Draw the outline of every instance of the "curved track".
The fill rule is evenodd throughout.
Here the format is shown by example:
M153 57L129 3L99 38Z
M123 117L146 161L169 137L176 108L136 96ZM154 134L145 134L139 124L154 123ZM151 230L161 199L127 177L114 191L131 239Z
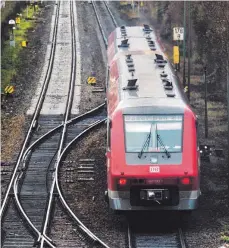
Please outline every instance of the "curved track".
M56 199L55 196L59 194L62 204L62 209L58 212L68 211L70 215L79 228L79 234L73 242L69 237L64 245L67 247L75 247L79 240L82 234L90 239L83 245L97 243L96 247L109 247L98 238L79 220L66 203L63 196L60 191L59 185L55 174L58 174L58 167L62 156L80 136L94 127L104 122L106 118L105 108L103 104L86 113L69 120L76 76L76 49L75 24L73 6L74 2L70 1L70 8L71 30L72 35L71 44L72 44L71 73L65 113L64 116L39 116L47 89L52 70L55 53L57 32L58 28L59 4L57 10L55 31L53 34L53 44L50 61L52 62L48 68L47 75L43 88L42 93L38 101L33 119L19 157L4 200L1 211L1 216L3 220L2 239L2 247L31 247L35 246L44 247L56 247L53 241L48 237ZM14 198L14 205L9 200L12 195Z
M71 29L72 35L71 44L72 44L71 75L69 86L68 96L67 101L65 113L63 126L59 143L58 149L54 155L51 162L54 162L52 167L51 167L55 172L56 168L56 162L59 158L64 145L64 141L66 137L67 125L67 123L70 113L74 90L74 86L76 74L76 44L75 29L74 16L73 3L71 0L70 5L70 9ZM43 235L41 239L41 248L43 248L45 240L44 237L47 233L48 226L50 218L52 207L54 193L56 182L55 177L51 176L50 177L51 180L47 180L46 186L49 181L51 181L51 185L48 196L47 207L42 227L42 233ZM55 163L54 159L56 159Z
M17 159L17 162L13 171L10 182L6 191L5 196L2 202L1 207L0 213L1 217L3 216L6 209L9 198L10 192L12 188L13 182L20 164L22 160L24 152L30 140L35 128L37 127L37 121L45 96L48 86L51 75L53 65L56 46L56 41L58 24L59 12L59 5L57 5L56 12L56 16L55 20L54 29L52 40L52 44L49 61L48 67L46 73L45 80L42 87L41 93L38 100L28 131L24 141L19 155Z
M71 61L71 73L65 113L63 120L63 116L39 116L45 97L47 89L51 76L54 62L57 39L59 19L59 13L60 3L58 3L56 14L55 26L53 34L53 38L50 61L40 97L39 98L31 124L21 151L2 206L1 213L1 217L3 217L3 225L5 229L12 229L13 226L17 225L17 230L13 230L14 235L12 237L11 232L5 232L5 238L3 243L3 247L25 247L25 244L31 247L34 242L33 240L35 237L36 243L41 242L40 247L43 247L45 242L51 247L55 247L46 234L49 220L55 182L52 177L52 173L55 168L55 162L62 150L65 138L66 126L68 123L68 117L70 113L74 90L76 61L75 34L75 29L73 7L73 3L70 1L70 17L72 38L71 43L72 56ZM16 221L15 217L17 212L13 205L10 205L6 214L7 203L12 190L19 214L23 217L23 219L30 228L27 233L25 232L25 228L20 221ZM55 130L59 131L42 138L37 138L39 137L62 122L64 121L63 125ZM29 141L33 142L39 139L32 148L25 153L25 149L28 145ZM36 132L31 132L36 128ZM23 163L20 168L21 163L23 159ZM28 232L32 233L32 236Z
M2 203L1 210L0 214L2 219L2 231L4 235L2 238L2 247L32 247L34 244L34 239L35 237L38 241L41 237L41 233L37 227L22 214L20 207L19 209L15 208L15 204L13 204L12 197L13 195L15 201L14 203L19 201L18 189L18 185L15 184L17 180L23 178L23 172L25 169L25 164L22 165L25 150L32 138L36 137L36 130L40 112L45 98L51 76L54 63L58 27L59 15L59 9L60 5L58 4L56 7L56 14L50 56L49 62L45 78L39 98L37 103L35 109L30 125L23 144L14 169L4 198ZM36 206L38 209L37 214L38 216L41 214L39 210L40 204L43 204L39 196L40 195L36 196L40 203ZM49 247L54 247L48 238L44 237L45 241L51 246ZM35 208L33 206L29 206L29 210L33 212ZM55 119L53 123L59 123L59 121ZM33 182L33 172L30 177ZM23 216L22 220L19 218ZM33 217L37 218L37 216Z
M55 178L57 183L57 190L59 197L61 203L65 210L67 210L69 216L76 222L78 229L78 234L80 237L80 231L86 233L90 238L92 242L92 245L95 241L99 246L100 247L104 247L108 248L108 245L107 245L99 238L92 233L86 226L76 215L71 209L67 202L67 201L66 197L62 193L58 178L59 172L59 168L61 164L63 158L74 143L78 141L81 137L83 135L87 133L99 125L100 125L105 122L106 118L106 111L101 111L103 112L92 119L96 120L93 123L89 124L87 128L78 134L65 148L60 156L60 157L57 163L57 169L55 174ZM82 170L84 169L84 173L89 172L90 167L81 167L81 171ZM79 122L79 125L89 123L89 118L88 120L84 120L83 119L84 123ZM81 178L81 180L90 180L90 178L84 178Z

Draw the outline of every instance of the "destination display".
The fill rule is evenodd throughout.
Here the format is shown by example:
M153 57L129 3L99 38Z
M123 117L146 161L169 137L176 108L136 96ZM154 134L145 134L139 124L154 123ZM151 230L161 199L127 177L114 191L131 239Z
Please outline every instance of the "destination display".
M125 121L182 121L182 115L125 115L124 117Z

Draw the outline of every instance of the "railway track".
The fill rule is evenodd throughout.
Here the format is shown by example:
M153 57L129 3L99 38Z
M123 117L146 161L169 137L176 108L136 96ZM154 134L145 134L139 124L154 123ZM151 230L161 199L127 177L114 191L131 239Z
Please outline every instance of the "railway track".
M34 172L34 166L31 166L31 169L27 176L27 184L25 183L23 189L21 184L18 188L17 182L18 178L21 180L25 176L23 172L26 168L26 165L24 161L24 157L25 151L30 142L36 139L38 123L38 119L41 125L42 120L39 117L45 98L52 72L56 48L56 41L59 18L59 10L60 6L59 3L56 7L56 11L54 27L49 63L39 98L38 99L33 116L32 116L30 125L20 152L8 186L4 199L3 199L1 208L2 230L4 234L2 241L2 247L32 247L34 244L34 240L39 240L41 236L40 228L42 220L40 218L42 215L42 207L46 200L42 194L44 190L42 179L37 176ZM28 184L39 178L42 181L35 183L34 187L42 186L40 187L41 192L35 196L34 194L31 202L28 201L28 196L34 188L28 188ZM51 126L61 122L60 118L54 118ZM22 209L18 208L18 204L22 199L24 203ZM47 237L44 237L47 243L52 247L54 247L51 242ZM45 171L41 160L40 169L41 174ZM27 216L22 212L23 208L27 209ZM25 194L19 196L19 190L21 190ZM35 208L34 204L35 197L38 202ZM33 224L28 216L29 215L35 223Z
M52 44L51 49L49 62L44 82L43 83L40 95L36 105L34 113L31 119L31 122L20 152L11 178L10 183L5 193L5 197L3 199L0 213L2 218L4 214L9 197L10 192L12 188L13 181L17 173L17 171L22 160L26 147L29 143L32 136L35 132L34 133L36 126L37 128L38 119L44 100L48 86L54 61L54 57L56 46L56 39L58 23L59 11L59 4L56 8L56 13L55 22L52 40Z
M181 228L176 229L178 230L172 231L174 230L168 231L155 231L153 234L152 231L146 232L133 231L129 224L128 226L128 248L180 248L186 248L184 237Z
M89 238L89 244L92 245L96 242L95 247L108 247L106 248L110 247L106 244L89 230L85 224L78 217L71 209L68 203L69 200L61 190L61 187L59 181L59 169L62 163L62 161L65 157L68 152L69 149L84 135L91 131L92 129L105 122L106 118L106 111L102 111L99 116L97 115L93 118L94 122L88 125L87 128L80 132L65 148L61 154L57 165L57 169L55 175L56 180L57 184L57 190L59 198L60 201L64 210L67 211L68 215L72 219L73 219L77 226L77 231L76 235L81 236L83 231L85 238L85 233ZM85 181L89 181L92 179L90 174L94 167L90 168L92 164L83 163L85 164L78 165L78 173L81 172L81 176L79 176L78 181L85 180ZM86 223L90 226L90 219L86 218L85 219ZM89 119L87 120L82 120L84 121L84 125L90 121Z
M72 51L71 76L64 119L62 116L43 116L39 116L43 105L48 85L54 68L54 62L57 39L60 9L60 3L58 3L56 14L55 26L53 34L52 47L50 61L42 91L38 101L32 121L19 157L5 197L3 201L1 212L1 216L4 222L5 230L11 229L14 225L18 228L13 229L14 233L4 231L4 238L3 247L24 247L26 246L31 247L34 243L33 238L42 244L39 245L43 248L45 241L49 246L54 247L50 239L46 236L47 226L49 221L55 183L52 177L52 173L55 168L55 163L63 147L67 123L70 112L73 95L73 91L75 79L76 55L75 42L75 31L73 11L73 4L71 1L70 6L70 13L72 37L71 42ZM61 123L63 120L64 123L57 133L39 140L33 148L25 155L24 151L29 142L33 142L44 133ZM35 235L31 237L24 229L22 223L15 218L18 209L20 214L30 227L30 231ZM14 206L9 206L7 213L5 212L8 202L12 191L17 206L16 210ZM34 135L33 128L41 126L41 127ZM23 159L23 166L19 167ZM50 119L52 120L50 125Z
M107 48L108 44L108 37L109 35L118 25L109 7L106 2L107 1L92 1L93 8L96 16L101 33L103 37L104 42Z
M60 156L62 149L63 149L66 136L67 128L67 122L70 114L72 101L73 100L74 86L76 74L76 44L75 27L75 23L73 6L73 2L71 0L70 5L70 16L71 34L72 32L71 39L72 56L71 63L71 73L68 94L67 101L64 118L63 125L63 127L61 131L61 135L58 144L58 148L53 156L52 163L53 161L53 166L51 166L51 169L54 173L56 169L56 164ZM50 187L48 193L48 198L46 206L47 206L45 216L43 220L42 227L42 232L43 236L41 239L41 246L39 247L43 248L45 243L44 236L47 234L51 216L53 204L55 187L56 183L55 177L52 175L48 177L52 180L50 180ZM45 181L49 183L49 180Z
M104 104L102 104L91 111L76 117L69 120L74 90L74 85L77 73L76 65L79 61L76 52L75 21L74 12L74 6L71 0L70 5L71 32L72 36L71 40L72 52L71 74L65 112L64 115L58 115L49 116L39 115L44 103L45 96L53 68L56 44L59 14L66 18L63 8L60 14L60 3L58 3L56 14L55 28L53 34L52 47L50 61L46 77L41 94L39 98L31 124L19 156L4 199L1 210L2 226L2 247L56 247L55 243L47 236L51 227L51 220L53 217L53 210L55 206L56 200L55 196L60 193L55 174L61 158L62 150L66 151L77 138L92 128L104 122L106 118ZM61 193L62 210L68 211L78 226L81 233L77 238L79 239L80 235L86 236L85 241L89 236L90 244L97 242L102 247L108 247L91 232L74 214L67 204L64 204L64 198ZM68 238L62 247L74 247L78 240L72 240ZM57 212L60 216L61 211Z
M59 191L59 179L57 178L58 191L54 192L54 188L53 183L57 183L56 182L54 175L58 175L58 170L61 159L76 141L85 133L90 131L94 127L104 122L106 119L105 103L104 103L94 109L76 117L66 122L67 127L68 131L66 136L65 147L60 155L55 159L55 163L52 164L52 168L49 163L48 173L43 178L51 177L49 179L43 182L42 186L49 190L46 197L49 196L48 202L50 206L44 209L44 206L47 205L47 199L36 194L33 198L34 202L31 201L31 197L23 196L23 202L20 194L20 201L17 195L21 177L17 177L14 183L14 192L16 199L17 205L27 222L31 222L31 226L36 222L36 226L41 225L41 227L47 229L50 216L49 216L55 207L55 204L52 202L56 202L55 195L62 199L65 199ZM53 137L58 135L57 131L62 128L64 124L61 124L48 132L37 140L26 150L25 157L27 157L31 150L35 149L35 147L40 144L40 148L44 144L43 141L47 139L50 141L49 136L53 136ZM83 224L74 214L67 204L62 206L62 212L69 211L71 217L74 223L76 219L76 225L78 225L82 232L86 233L86 236L89 236L89 244L91 241L91 237L93 242L97 241L97 237L90 232ZM76 244L80 241L75 238L74 242L71 240L66 240L65 247L76 247L72 244ZM41 223L39 216L44 216L42 215L46 215L46 225L44 225L44 221ZM34 175L33 179L35 181L39 178ZM44 151L50 150L46 148ZM46 236L46 235L43 231L43 235ZM29 188L31 191L31 184ZM109 247L107 246L101 246L104 247Z

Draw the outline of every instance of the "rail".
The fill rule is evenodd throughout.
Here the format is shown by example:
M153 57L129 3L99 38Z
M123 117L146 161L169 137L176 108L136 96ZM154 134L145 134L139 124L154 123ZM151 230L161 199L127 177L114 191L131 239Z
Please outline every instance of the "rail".
M108 6L106 1L104 1L104 3L109 13L116 28L118 27L118 25L109 7Z
M17 175L16 179L14 181L14 193L17 206L21 213L23 217L27 222L35 234L36 234L38 243L41 239L42 239L48 243L51 247L55 247L48 240L49 240L49 238L45 233L41 234L32 223L22 207L20 200L18 197L18 185L23 173L25 173L24 167L25 169L26 160L31 151L37 146L45 139L58 130L62 127L63 127L64 123L63 123L45 134L37 140L26 150L23 162L24 165L21 173ZM79 120L87 118L100 111L105 107L105 103L103 103L93 109L74 118L66 122L67 125L73 125L79 121Z
M57 165L55 173L55 177L56 185L58 193L60 200L64 207L68 212L73 219L77 222L79 228L85 232L90 238L99 243L104 247L109 248L109 246L107 245L100 239L89 230L80 220L74 213L69 206L66 201L60 189L58 177L59 167L61 161L67 150L83 135L92 129L100 124L104 123L106 119L102 119L104 120L97 121L92 124L86 129L73 139L65 148L62 152L57 162Z
M92 1L92 4L95 12L96 18L98 22L100 30L102 34L102 35L106 48L108 47L108 42L103 29L101 24L101 20L100 19L94 3L94 1Z
M14 187L13 187L15 199L17 206L20 211L20 212L23 216L23 217L27 222L33 231L37 236L37 240L39 241L42 237L45 240L50 247L55 248L55 247L51 242L52 240L48 237L46 235L42 235L33 224L30 220L28 216L26 214L19 200L18 195L18 183L17 183L20 179L22 174L18 174L14 181Z
M71 38L72 50L71 75L68 94L68 98L65 112L65 116L64 120L62 133L61 135L60 142L57 154L57 160L59 159L63 146L66 133L67 129L67 123L71 107L73 96L74 90L74 86L76 74L76 44L75 31L74 16L73 7L73 3L71 0L70 5L71 26L72 40ZM40 247L43 248L45 239L44 240L44 235L46 235L48 223L49 222L50 214L52 209L53 197L56 182L55 177L54 177L49 195L48 205L47 209L43 228L42 232L43 236L41 238L41 243Z
M61 124L43 135L28 147L24 154L23 159L23 164L25 164L26 163L26 159L31 151L33 149L42 141L51 135L56 131L65 125L63 123ZM106 103L103 103L93 109L88 111L88 112L82 114L67 121L67 125L73 125L78 121L81 119L91 115L92 113L97 111L101 109L105 106Z

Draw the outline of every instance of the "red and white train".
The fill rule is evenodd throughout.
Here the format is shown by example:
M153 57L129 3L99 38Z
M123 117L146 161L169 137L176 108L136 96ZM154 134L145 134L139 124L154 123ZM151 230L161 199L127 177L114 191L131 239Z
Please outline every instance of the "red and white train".
M123 26L114 30L109 37L108 56L109 73L107 83L107 102L108 114L107 135L108 139L107 146L107 176L108 188L107 195L110 207L114 210L192 210L197 208L200 193L199 178L199 168L200 164L197 135L197 119L187 102L182 89L180 89L178 80L157 43L155 33L147 24L143 26L127 27Z

